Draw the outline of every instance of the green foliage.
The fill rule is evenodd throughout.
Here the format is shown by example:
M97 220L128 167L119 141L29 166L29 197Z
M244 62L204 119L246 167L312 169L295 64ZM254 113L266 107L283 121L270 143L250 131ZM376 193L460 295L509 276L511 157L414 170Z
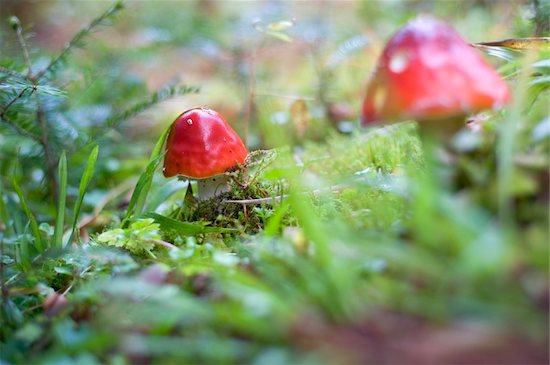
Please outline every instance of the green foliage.
M250 8L227 3L200 1L187 4L185 13L173 3L127 3L131 8L108 33L95 32L120 12L120 2L107 8L51 58L32 44L18 18L10 18L2 44L13 44L0 59L0 333L1 361L11 364L179 363L324 364L361 363L465 363L462 354L475 354L494 363L507 362L510 348L525 363L544 363L548 341L548 175L550 139L548 112L548 55L494 47L486 49L512 87L515 101L479 125L479 132L462 131L444 147L419 140L413 121L366 130L358 128L356 111L360 109L363 81L374 66L373 50L408 17L426 6L412 1L395 4L361 2L359 6L329 2L317 9L306 3L251 4ZM230 173L230 191L209 201L195 201L189 181L165 180L159 169L174 105L174 116L190 103L178 99L199 89L170 81L156 92L148 91L178 73L205 83L200 101L225 111L239 132L247 130L248 145L274 149L253 151L244 167ZM473 7L437 2L433 11L457 22L472 40L480 28L498 34L499 4L481 2ZM70 23L75 23L105 3L48 4L55 13L62 5L84 10ZM255 23L261 34L250 30L256 9L264 17ZM512 16L527 29L526 10ZM343 113L334 117L334 105L344 103Z
M147 213L141 216L152 219L162 227L162 231L169 237L180 237L195 236L200 234L232 232L236 230L230 228L214 227L208 227L208 222L203 222L199 221L195 222L184 222L167 217L154 213Z
M21 208L27 217L34 240L34 244L38 253L45 249L39 229L37 221L33 213L29 208L27 204L21 188L19 184L15 178L14 178L12 182L14 189L18 196ZM28 263L30 258L28 248L25 244L21 249L22 262Z
M121 247L137 255L150 255L154 257L152 250L155 245L155 240L160 240L161 236L159 229L160 225L154 222L154 220L150 218L136 220L129 225L129 227L124 229L118 228L106 231L97 236L96 241L110 246Z
M75 205L71 234L69 241L70 243L77 233L76 231L77 229L78 219L80 212L85 193L89 183L92 178L96 161L99 153L99 146L95 146L92 150L89 156L83 173L80 182L79 188L78 195Z
M101 174L105 172L105 161L96 166L100 144L106 156L116 157L118 151L113 142L114 135L108 131L124 128L123 122L151 107L170 98L199 91L196 87L188 87L174 82L145 98L142 86L138 87L141 92L137 95L135 82L125 83L104 76L93 79L94 87L78 80L88 77L87 73L113 66L113 61L108 65L97 65L95 69L89 69L73 51L77 48L84 48L84 41L95 31L111 22L123 7L121 2L116 2L76 33L60 52L45 64L38 64L33 59L38 53L28 45L28 38L18 18L10 17L9 23L14 32L22 57L4 58L0 61L0 78L2 85L0 89L0 131L2 135L0 171L3 186L17 193L21 207L30 222L30 228L37 250L26 250L27 239L21 241L23 258L28 262L35 253L39 253L50 246L49 238L40 236L38 221L55 222L55 230L51 247L60 248L79 239L78 225L82 210L87 210L85 192L94 186L91 182L94 169ZM116 85L119 99L128 94L128 100L109 110L98 118L91 112L102 107L103 99L98 103L92 90L102 93ZM10 225L11 238L15 239L16 234L24 234L21 226L25 225L17 215L5 213L6 223ZM66 213L71 217L72 228L69 235L63 239ZM4 190L6 203L11 204L10 191ZM20 160L26 166L20 170L14 161ZM12 184L12 170L18 174L16 183ZM18 225L20 229L14 230L14 225ZM48 182L45 186L43 180Z
M170 128L166 128L157 142L154 147L150 157L149 162L144 172L140 177L137 183L129 203L126 213L125 221L131 218L132 215L142 213L143 208L151 185L154 172L160 163L164 155L162 151L163 146L170 131Z
M63 152L60 158L58 169L58 174L60 186L59 189L59 195L57 211L54 236L52 244L53 244L53 247L60 248L63 246L62 238L63 232L65 212L66 205L67 187L67 162L65 153ZM74 210L78 212L77 208Z

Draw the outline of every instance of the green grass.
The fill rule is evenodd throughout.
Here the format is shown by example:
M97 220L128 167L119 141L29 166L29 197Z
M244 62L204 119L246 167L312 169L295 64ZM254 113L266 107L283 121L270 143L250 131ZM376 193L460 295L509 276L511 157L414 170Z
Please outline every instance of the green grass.
M550 143L548 130L547 51L523 58L523 53L491 52L506 57L501 71L514 90L514 102L490 118L479 133L464 132L448 143L452 159L441 158L441 144L420 141L414 121L370 129L359 128L355 116L347 133L340 133L322 112L324 105L315 97L306 101L300 117L307 130L303 140L289 110L291 103L283 96L256 96L256 120L244 112L234 119L236 129L249 125L249 141L267 150L254 153L250 168L232 172L231 192L208 202L196 202L189 194L192 183L163 177L160 166L171 113L155 103L184 94L175 104L213 98L229 113L248 109L247 56L261 49L279 51L279 40L256 33L243 46L212 26L198 7L168 20L165 24L197 24L197 35L186 32L166 41L157 17L172 9L167 2L154 12L136 13L121 27L131 33L151 24L145 34L158 40L120 55L109 41L98 40L85 55L76 52L65 62L56 62L47 81L55 92L68 82L66 95L41 95L49 122L70 123L73 138L49 131L60 200L51 203L44 146L1 122L0 153L21 158L0 160L1 360L8 364L132 364L208 364L229 363L264 364L447 363L508 362L542 364L548 361L548 174ZM270 85L285 86L294 93L317 95L318 87L327 87L328 101L348 102L358 110L362 93L357 83L360 66L370 71L372 61L345 42L365 20L353 17L350 8L342 7L343 17L329 18L333 36L311 54L320 70L313 70L308 57L296 57L291 84L277 69L277 60L257 56L256 73L259 95ZM172 86L151 93L134 75L140 64L127 60L135 55L163 60L176 48L179 63L193 43L179 43L211 36L225 59L233 54L238 76L231 78L226 64L190 78L205 80L199 96L187 95L194 90ZM380 33L388 34L418 9L412 2L392 10L357 4L361 16L377 15L373 21ZM498 4L477 5L456 21L462 29L486 29L497 16ZM34 99L15 100L5 116L20 127L34 132ZM12 63L3 61L0 76L8 85L25 70L25 63L15 58ZM236 26L234 7L219 4L220 30ZM311 47L292 26L277 37L291 37L298 46ZM323 60L341 48L342 61L323 70ZM0 89L1 107L18 95L14 90ZM453 3L437 2L440 14L454 14ZM517 34L526 33L527 22L518 11ZM371 31L366 48L381 42ZM308 7L300 3L294 10L300 16ZM151 72L170 64L152 62ZM216 92L232 90L232 99ZM56 292L59 302L46 302Z

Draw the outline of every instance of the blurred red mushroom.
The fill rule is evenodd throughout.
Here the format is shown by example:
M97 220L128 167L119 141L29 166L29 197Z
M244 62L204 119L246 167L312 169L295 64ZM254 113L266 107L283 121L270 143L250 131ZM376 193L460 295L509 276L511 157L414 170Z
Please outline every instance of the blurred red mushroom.
M448 24L427 16L421 16L410 22L396 33L388 42L380 58L376 69L369 82L362 112L362 125L369 125L378 122L391 122L409 119L418 120L421 129L427 128L455 132L465 125L465 119L468 114L487 109L498 109L508 102L510 95L509 88L492 67Z
M181 176L197 180L199 199L207 199L228 190L227 183L229 178L225 173L230 170L245 162L248 153L244 144L238 135L218 113L210 109L202 108L194 108L183 113L173 122L166 144L166 153L164 161L164 177Z

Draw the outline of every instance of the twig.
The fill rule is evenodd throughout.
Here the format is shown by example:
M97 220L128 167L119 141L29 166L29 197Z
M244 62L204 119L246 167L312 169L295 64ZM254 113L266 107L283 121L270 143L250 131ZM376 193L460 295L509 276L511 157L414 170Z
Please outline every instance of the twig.
M173 250L178 250L180 249L176 246L168 242L162 240L156 239L146 239L147 242L150 242L155 244L160 245Z
M23 36L22 28L19 21L18 20L15 29L18 41L22 49L24 58L27 65L27 71L26 78L29 78L32 74L32 65L29 54L27 46Z
M280 195L272 197L262 198L251 199L235 200L227 199L222 201L222 203L230 204L231 203L246 205L251 204L251 205L258 204L265 204L263 203L270 204L277 203L281 201L285 198L289 196L285 194L284 195Z
M235 200L228 199L221 201L223 203L232 204L230 203L247 205L250 204L270 204L277 203L288 197L288 193L276 196L264 198L251 199ZM312 194L316 196L324 192L338 192L351 186L348 184L340 184L333 186L327 188L317 189L310 191L300 192L300 194Z
M25 75L19 72L8 68L4 66L0 66L0 73L8 74L8 75L19 78L23 79L27 79L29 78Z

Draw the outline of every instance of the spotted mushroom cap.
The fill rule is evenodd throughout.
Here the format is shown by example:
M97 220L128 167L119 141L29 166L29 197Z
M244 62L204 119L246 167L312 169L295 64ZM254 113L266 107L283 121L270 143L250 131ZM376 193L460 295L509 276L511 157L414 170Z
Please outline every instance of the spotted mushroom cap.
M432 17L422 16L410 22L396 33L389 41L384 49L376 69L369 82L363 106L362 121L364 125L380 121L414 119L418 121L446 119L486 109L498 109L508 102L510 95L509 88L492 67L449 25Z
M196 179L201 179L219 175L233 168L238 164L243 164L248 153L246 148L239 136L219 114L211 109L201 108L195 108L182 113L173 123L166 142L166 152L164 160L164 177L179 175Z

